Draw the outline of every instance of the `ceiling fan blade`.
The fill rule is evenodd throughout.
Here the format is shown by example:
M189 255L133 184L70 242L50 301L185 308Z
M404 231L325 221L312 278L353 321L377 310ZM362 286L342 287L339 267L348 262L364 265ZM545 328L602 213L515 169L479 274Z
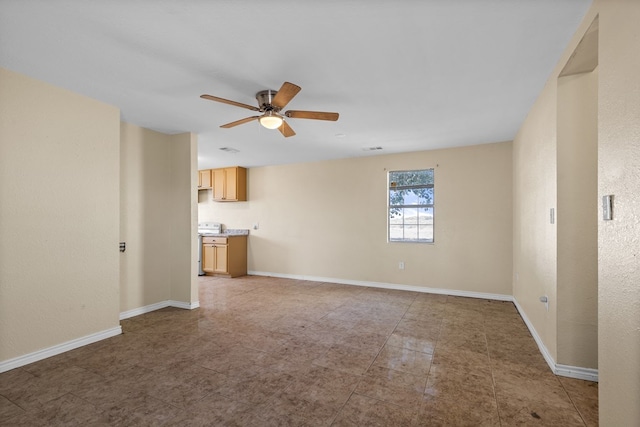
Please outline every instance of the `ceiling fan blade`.
M253 117L248 117L243 119L228 123L220 126L222 128L230 128L259 119L260 116L251 116Z
M217 97L210 95L204 94L200 96L200 97L204 99L210 100L227 104L232 105L239 107L244 108L255 111L261 111L257 107L246 104Z
M339 117L339 113L329 112L306 111L294 110L290 110L285 113L285 117L296 118L309 119L322 120L333 121L337 121Z
M294 84L288 82L284 82L281 88L277 92L275 96L272 101L272 105L280 109L284 108L291 100L302 88Z
M293 136L296 134L293 130L287 123L285 120L282 124L278 129L282 134L284 137L288 137Z

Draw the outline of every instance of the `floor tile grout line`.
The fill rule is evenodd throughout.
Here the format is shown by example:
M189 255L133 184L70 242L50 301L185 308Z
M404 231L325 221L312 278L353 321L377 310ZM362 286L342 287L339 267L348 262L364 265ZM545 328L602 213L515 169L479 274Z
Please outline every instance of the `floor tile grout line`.
M567 390L563 383L562 382L559 378L559 376L554 374L555 379L556 378L564 392L569 399L571 403L583 422L586 427L587 423L582 413L575 403L575 402L571 395Z
M486 345L487 347L487 354L489 361L489 367L491 372L492 386L494 398L495 403L498 416L498 420L501 427L503 424L503 417L501 412L497 394L496 385L496 379L494 374L494 370L492 361L491 352L489 348L489 341L487 337L486 328L486 312L483 317L483 327Z
M431 361L427 375L427 380L423 392L423 401L427 400L426 399L428 386L429 386L429 379L430 379L433 367L433 363L436 353L440 339L442 335L444 327L444 320L446 316L446 305L447 303L445 298L445 303L444 312L440 320L438 334L436 341L433 348L432 357Z

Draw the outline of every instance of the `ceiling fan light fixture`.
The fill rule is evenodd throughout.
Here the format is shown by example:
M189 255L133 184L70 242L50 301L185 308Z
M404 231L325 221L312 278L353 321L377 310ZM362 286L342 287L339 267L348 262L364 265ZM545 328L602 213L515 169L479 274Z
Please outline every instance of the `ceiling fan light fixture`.
M305 111L299 110L290 110L282 112L284 108L296 95L302 88L290 82L284 82L279 91L265 90L261 91L256 94L256 98L258 107L206 94L201 95L201 98L213 101L231 105L262 113L262 115L255 115L221 125L220 127L227 129L258 120L260 125L268 129L278 129L285 138L296 135L296 134L284 117L295 119L307 119L331 121L337 121L340 114L333 112Z
M283 122L283 118L276 113L272 111L267 111L264 115L259 118L259 121L262 126L268 129L276 129L281 126Z

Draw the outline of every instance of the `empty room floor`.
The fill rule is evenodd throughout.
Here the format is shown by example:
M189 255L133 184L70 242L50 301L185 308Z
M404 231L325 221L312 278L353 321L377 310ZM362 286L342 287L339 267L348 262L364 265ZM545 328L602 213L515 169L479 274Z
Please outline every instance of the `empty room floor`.
M468 298L265 277L250 276L233 279L200 277L200 309L190 310L168 308L121 321L124 334L0 374L0 425L15 426L85 425L254 426L510 426L514 425L589 426L598 424L597 384L553 375L512 303Z

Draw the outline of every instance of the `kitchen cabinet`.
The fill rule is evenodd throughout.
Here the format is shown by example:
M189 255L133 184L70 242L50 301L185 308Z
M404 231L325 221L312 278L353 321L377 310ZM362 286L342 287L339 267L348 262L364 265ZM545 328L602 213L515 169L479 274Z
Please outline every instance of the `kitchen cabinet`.
M247 235L237 235L239 236L217 237L203 237L202 258L202 268L206 275L218 275L232 277L242 276L247 274Z
M199 170L198 173L198 189L211 189L212 187L212 171L210 170Z
M212 169L213 191L213 200L218 201L247 201L246 180L246 169L241 167L227 167L227 168Z

